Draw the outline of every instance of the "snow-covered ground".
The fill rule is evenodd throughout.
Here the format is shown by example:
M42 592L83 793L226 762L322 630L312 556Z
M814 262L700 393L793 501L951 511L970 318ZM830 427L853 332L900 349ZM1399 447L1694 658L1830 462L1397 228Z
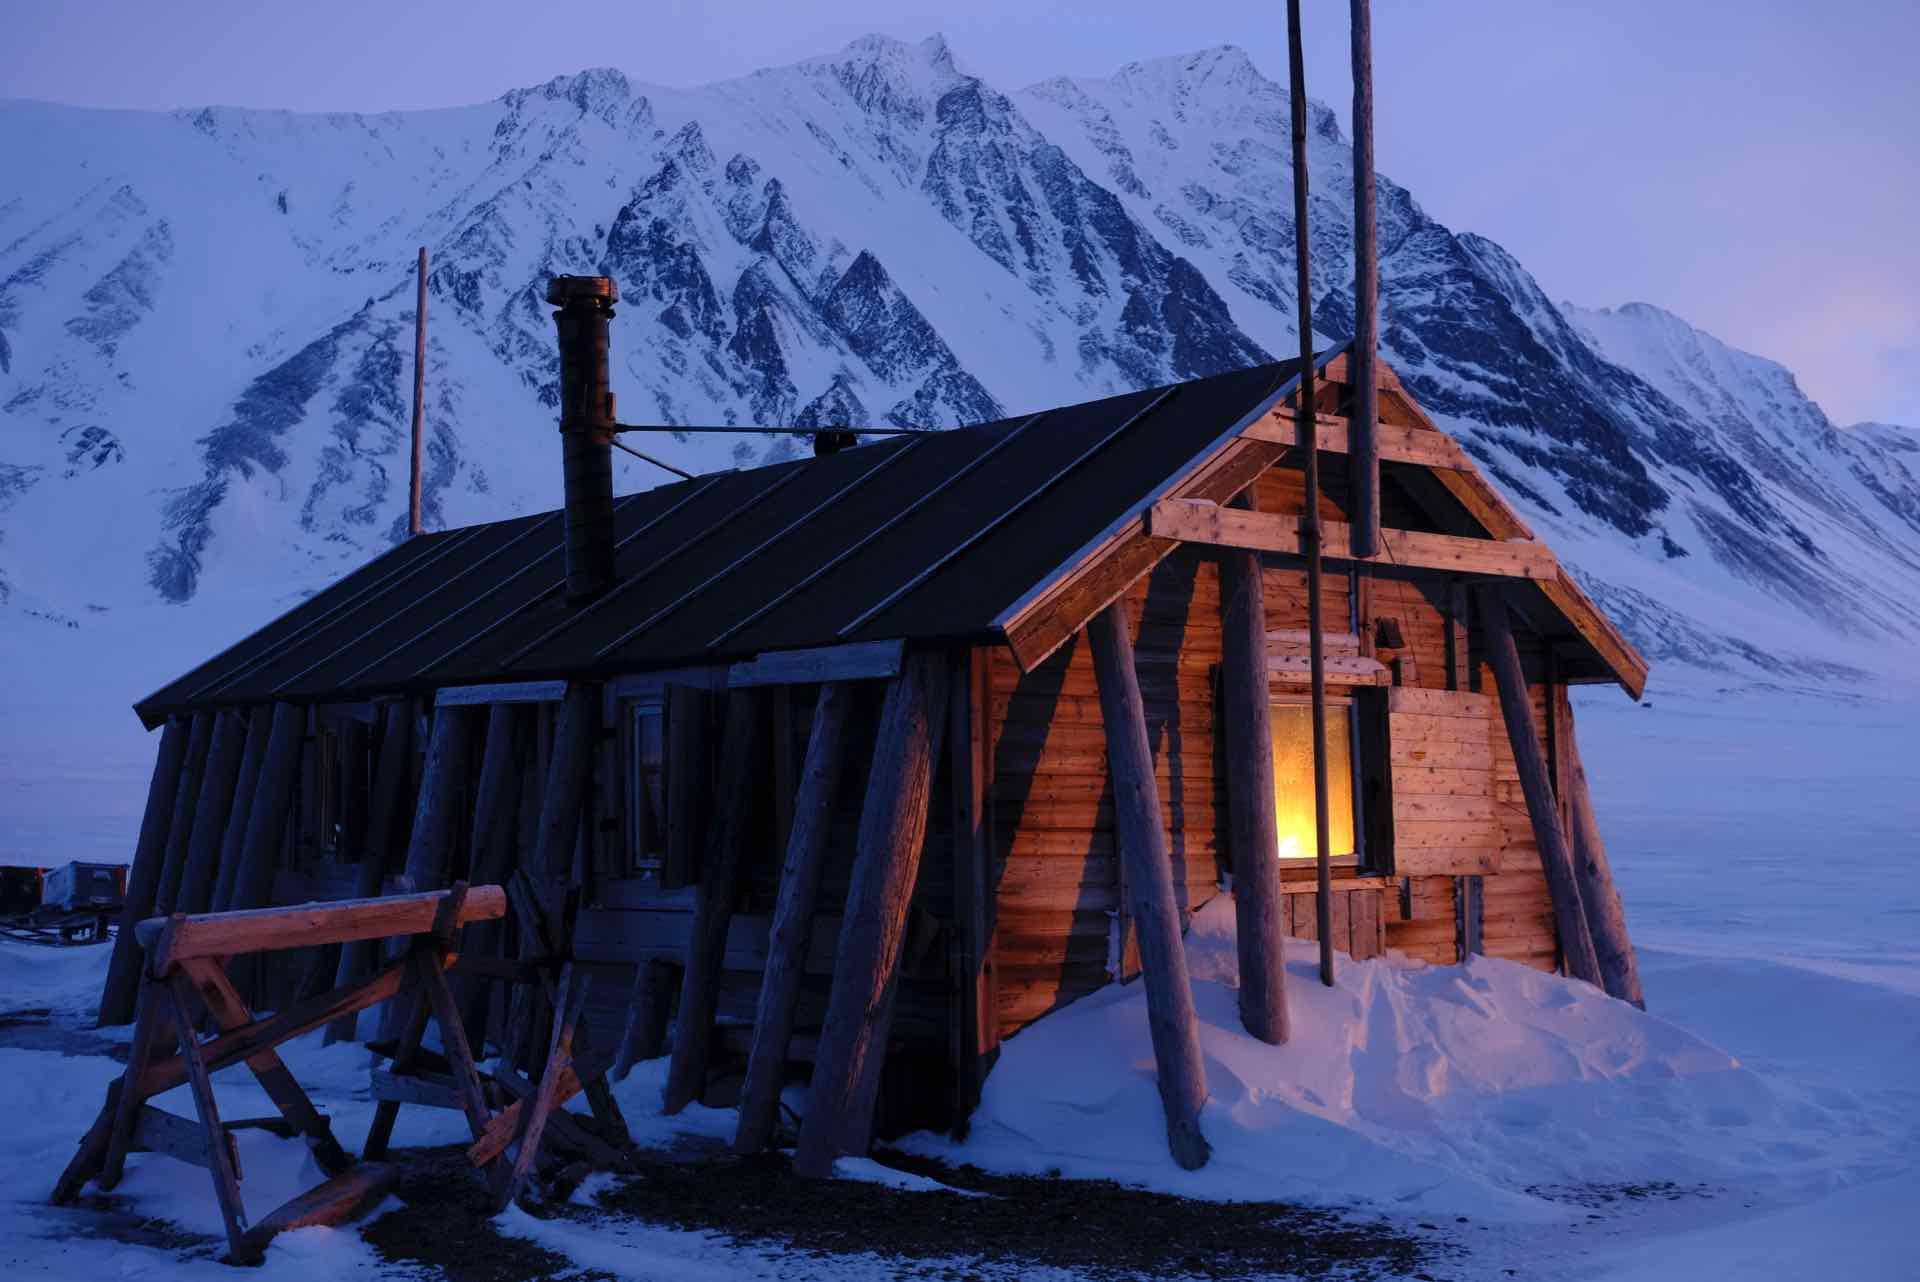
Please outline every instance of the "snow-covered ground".
M1224 904L1199 914L1189 944L1213 1096L1202 1120L1216 1153L1204 1171L1183 1174L1165 1156L1139 986L1097 994L1009 1042L969 1141L912 1136L901 1147L991 1169L1105 1178L1205 1199L1278 1199L1343 1207L1438 1231L1467 1250L1433 1275L1587 1279L1913 1277L1920 1167L1920 890L1910 872L1920 849L1920 702L1701 687L1655 690L1645 707L1599 691L1579 701L1583 745L1641 956L1650 1012L1644 1016L1578 985L1497 961L1423 970L1382 962L1343 965L1336 989L1319 988L1303 952L1293 969L1294 1043L1269 1049L1243 1036L1233 1015L1231 917ZM50 1210L43 1198L118 1067L89 1045L15 1040L0 1026L0 1092L10 1111L0 1141L0 1275L228 1277L204 1243L182 1247L155 1233L102 1235L93 1213ZM622 1220L594 1228L512 1212L497 1227L593 1268L628 1277L887 1276L887 1264L869 1257L821 1261ZM52 1006L54 1029L84 1025L102 955L8 947L0 953L0 1011ZM134 1212L204 1235L218 1226L203 1175L159 1157L135 1156L123 1190ZM360 1051L297 1044L288 1059L352 1145L370 1114ZM274 1277L372 1277L386 1267L356 1230L308 1230L280 1239L270 1258ZM731 1133L731 1112L696 1108L679 1120L657 1116L657 1066L642 1066L621 1090L630 1121L643 1144ZM249 1202L262 1211L312 1174L298 1148L254 1131L242 1141ZM405 1109L400 1143L457 1140L458 1116ZM842 1172L922 1197L929 1181L863 1161ZM244 1072L222 1075L222 1100L239 1116L267 1110Z

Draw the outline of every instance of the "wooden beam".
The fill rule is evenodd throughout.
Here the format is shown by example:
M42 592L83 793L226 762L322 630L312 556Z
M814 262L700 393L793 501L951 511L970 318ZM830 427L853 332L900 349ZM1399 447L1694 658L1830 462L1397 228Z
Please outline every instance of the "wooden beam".
M1088 627L1099 690L1116 811L1116 826L1131 912L1135 921L1147 991L1150 1029L1170 1149L1177 1163L1187 1170L1205 1165L1211 1150L1200 1129L1199 1114L1208 1094L1193 997L1188 975L1167 842L1126 613L1118 604L1099 613Z
M666 1031L670 1020L674 991L678 986L683 968L661 957L641 958L635 965L635 977L629 996L624 1024L612 1071L615 1080L624 1080L636 1062L660 1057L667 1049Z
M1258 553L1233 551L1221 558L1221 718L1224 730L1229 837L1238 946L1240 1019L1249 1035L1273 1045L1285 1044L1289 1036L1284 947L1285 926L1277 836L1270 717L1264 581Z
M904 642L898 640L883 640L765 653L727 668L727 685L733 688L762 685L807 684L893 677L900 669Z
M949 737L953 812L954 929L955 933L951 1041L955 1062L954 1138L964 1140L971 1115L979 1104L985 1078L998 1051L998 1006L992 951L993 898L995 891L992 797L993 768L990 705L992 651L982 646L967 651L952 687Z
M520 776L530 713L510 703L496 703L490 707L472 826L472 846L469 861L471 883L504 885L514 872L518 816L524 791ZM467 976L459 982L465 1034L474 1045L485 1048L489 985L478 977ZM503 931L499 923L478 924L469 942L469 952L480 957L503 957Z
M302 754L306 717L305 708L282 702L273 706L269 742L250 811L235 882L232 908L250 910L270 899L274 872L284 841ZM264 708L254 715L265 715Z
M1637 700L1643 695L1650 669L1647 661L1569 575L1563 569L1553 580L1540 585L1541 590L1589 644L1593 646L1630 696Z
M1382 551L1363 562L1551 582L1561 572L1552 551L1543 544L1468 538L1386 528L1381 531ZM1153 505L1147 516L1148 531L1156 537L1290 555L1305 554L1299 516L1244 511L1186 499L1164 499ZM1322 521L1327 558L1353 560L1346 552L1348 530L1339 523Z
M1032 670L1081 629L1091 617L1124 595L1139 580L1180 546L1177 540L1151 536L1142 517L1133 519L1059 571L1048 588L1014 605L997 620L1023 673ZM1173 490L1176 497L1223 502L1241 492L1286 453L1287 446L1241 436L1232 440L1212 458L1205 461Z
M704 1094L714 1019L728 927L734 911L740 870L744 862L760 791L756 785L763 767L763 700L759 692L749 687L729 694L720 772L713 795L720 800L697 891L668 1077L663 1092L663 1111L675 1114Z
M173 907L175 911L191 913L211 910L219 873L220 857L229 826L242 767L247 728L239 709L224 709L218 714L205 768L184 870Z
M928 705L933 666L945 657L921 652L910 655L888 688L870 768L827 1012L813 1070L810 1105L802 1126L795 1162L796 1173L817 1179L830 1175L860 1102L872 1058L885 1054L885 1018L901 955L907 917L925 835L931 784L935 710Z
M262 706L250 709L240 771L229 818L218 856L218 868L213 894L207 908L213 911L223 911L231 907L245 844L246 831L269 744L272 721L271 707Z
M398 1166L366 1161L346 1170L288 1201L253 1225L245 1235L248 1253L258 1257L275 1235L295 1229L313 1227L333 1227L357 1219L381 1204L397 1184L402 1170Z
M426 933L434 926L435 912L451 892L443 890L359 900L341 900L211 914L146 919L138 928L139 939L151 950L151 970L158 975L187 960ZM499 885L471 886L461 907L458 924L501 918L506 910L506 892Z
M112 952L96 1021L99 1026L126 1024L134 1015L142 958L135 939L134 926L151 912L161 873L179 779L187 754L189 731L187 722L177 716L166 720L157 749L140 831L129 871L126 898Z
M1489 662L1497 681L1500 707L1551 897L1557 930L1569 975L1599 986L1601 978L1587 916L1583 908L1571 850L1561 825L1506 602L1495 585L1478 588L1479 613L1486 636Z
M577 682L570 687L560 709L554 736L554 746L541 808L536 847L531 863L531 872L549 885L563 884L571 873L574 847L592 773L594 752L600 724L599 692L592 686Z
M1444 470L1468 470L1474 465L1455 439L1443 431L1424 428L1376 424L1379 458L1383 461L1403 463ZM1248 427L1243 436L1299 449L1301 442L1299 426L1291 407L1283 405ZM1351 419L1316 413L1316 448L1321 453L1344 454L1350 453Z
M555 1017L545 1065L530 1108L522 1115L516 1140L518 1149L497 1193L494 1210L502 1211L513 1202L535 1163L550 1116L558 1109L565 1078L574 1061L573 1046L577 1028L591 984L591 976L577 971L570 962L562 969L554 1001Z
M1636 953L1628 930L1623 903L1611 873L1576 736L1572 732L1570 708L1563 706L1563 719L1568 723L1567 748L1574 865L1603 983L1608 994L1645 1010L1644 993L1638 971Z
M1329 656L1323 659L1323 680L1330 685L1352 685L1369 686L1390 684L1390 670L1378 660L1361 656ZM1303 682L1309 680L1311 668L1309 655L1269 655L1265 663L1270 679Z
M402 891L441 890L448 882L460 803L470 767L471 744L480 709L471 705L453 705L435 710L401 883Z
M178 778L165 853L153 903L154 912L167 913L173 910L185 866L192 833L194 817L212 737L216 715L211 711L194 712L185 764Z
M535 702L557 702L565 697L568 682L562 680L496 683L440 688L436 694L435 703L437 707L492 705Z
M747 1072L740 1099L739 1120L733 1144L735 1153L756 1153L767 1146L773 1131L826 858L834 808L847 755L844 734L853 692L844 681L822 685L818 696L794 809L792 830L781 872L766 965L763 970Z
M207 1138L207 1147L211 1160L210 1169L231 1252L236 1260L251 1259L244 1236L247 1226L239 1186L238 1175L216 1105L210 1073L195 1034L190 992L185 975L176 972L166 983L166 995L171 1001L174 1024L196 1111Z
M414 714L410 701L400 700L386 705L377 755L368 826L356 873L355 896L363 900L380 895L397 844L395 827L404 810L411 766ZM370 939L345 943L336 974L336 986L345 987L374 970L379 953L378 941ZM328 1043L356 1036L357 1012L329 1025L324 1040Z
M209 1072L217 1072L245 1059L264 1047L271 1047L301 1035L348 1012L361 1010L399 992L406 967L403 961L390 966L359 984L301 1001L276 1014L215 1037L202 1046ZM179 1086L187 1079L184 1063L177 1057L151 1064L140 1075L138 1092L144 1099Z

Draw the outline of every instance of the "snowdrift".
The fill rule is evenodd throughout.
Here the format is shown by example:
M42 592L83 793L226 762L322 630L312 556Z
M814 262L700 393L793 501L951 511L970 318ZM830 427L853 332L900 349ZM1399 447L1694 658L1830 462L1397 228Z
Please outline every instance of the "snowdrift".
M1523 1220L1558 1218L1568 1212L1550 1196L1577 1186L1663 1181L1720 1186L1832 1151L1842 1127L1831 1112L1794 1098L1700 1038L1574 981L1487 957L1459 967L1422 968L1395 955L1366 963L1341 958L1335 988L1319 984L1313 944L1289 940L1290 1043L1278 1048L1251 1039L1239 1024L1233 906L1223 895L1196 913L1187 943L1211 1095L1201 1122L1215 1152L1205 1169L1182 1172L1167 1155L1142 985L1108 988L1048 1017L1007 1042L964 1144L922 1135L906 1142L915 1151L997 1170L1112 1179L1192 1197L1225 1200L1269 1199Z

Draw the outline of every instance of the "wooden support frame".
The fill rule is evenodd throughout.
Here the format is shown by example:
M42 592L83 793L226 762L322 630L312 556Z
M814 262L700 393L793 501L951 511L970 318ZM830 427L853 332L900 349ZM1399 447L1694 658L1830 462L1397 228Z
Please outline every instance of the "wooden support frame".
M884 1056L894 986L927 824L937 715L945 712L944 697L930 707L930 693L946 685L935 681L933 670L945 657L918 651L910 655L888 686L863 805L850 888L842 924L827 1012L812 1074L811 1102L801 1129L794 1170L805 1177L825 1178L842 1152L850 1130L867 1128L857 1119L871 1084L877 1083L878 1060Z
M240 709L221 709L216 718L199 795L194 808L194 820L185 863L173 905L175 911L190 913L208 911L217 887L219 858L229 826L242 767L247 728Z
M761 762L763 743L763 699L759 690L743 689L729 694L720 773L714 795L727 800L717 816L696 894L693 925L675 1029L673 1053L663 1094L663 1111L675 1114L703 1095L709 1062L713 1021L728 926L731 920L757 792L753 781Z
M1495 674L1501 711L1552 900L1556 925L1568 974L1601 987L1602 982L1586 912L1583 908L1571 850L1562 826L1519 655L1507 602L1496 586L1485 585L1478 589L1479 612L1486 638L1489 662Z
M900 671L904 642L896 640L845 643L808 649L767 652L728 667L725 682L731 688L767 685L791 685L891 678Z
M219 866L213 895L206 908L211 911L223 911L232 907L251 813L260 782L271 734L272 712L271 707L263 706L250 709L239 778L218 859Z
M90 1178L109 1189L119 1180L129 1150L145 1146L208 1168L221 1211L232 1260L256 1261L274 1234L300 1225L335 1223L379 1202L397 1174L377 1165L355 1165L277 1054L275 1047L334 1018L401 993L415 994L438 1015L458 1095L477 1140L490 1120L469 1049L461 1033L444 977L459 923L499 917L505 910L505 895L497 885L470 890L463 882L445 893L257 911L148 919L136 930L147 962L129 1064L54 1189L55 1203L71 1201ZM215 1070L244 1060L280 1113L282 1134L303 1135L329 1180L248 1226L229 1131L218 1110L210 1077ZM414 934L415 944L405 960L366 980L302 1002L266 1019L255 1018L225 972L227 961L247 953L317 947L390 934ZM147 1101L184 1083L190 1086L199 1126L198 1142L189 1132L190 1123L150 1106ZM219 1031L204 1043L195 1032L195 1009L203 1005ZM376 1152L385 1144L379 1114L367 1149ZM164 1053L169 1037L178 1040L177 1052Z
M1282 896L1274 792L1264 578L1258 553L1231 551L1221 561L1221 598L1222 656L1219 711L1224 730L1229 838L1237 928L1239 976L1238 1005L1242 1024L1250 1035L1269 1044L1283 1045L1289 1037L1285 963L1285 905Z
M411 762L415 717L410 701L402 700L386 704L376 762L368 827L354 884L357 899L377 897L382 889L398 839L395 831L398 818L403 814ZM343 946L336 975L336 986L345 987L374 970L378 951L374 940L348 942ZM327 1043L356 1036L357 1013L330 1024L324 1037Z
M992 650L978 646L962 653L950 695L949 753L953 811L954 941L951 1044L954 1057L955 1098L953 1136L963 1140L999 1047L997 984L993 953L995 876L992 809L993 741L989 722Z
M834 807L846 761L845 729L854 692L845 682L822 685L816 704L783 866L756 1014L752 1043L733 1145L735 1153L752 1153L766 1147L772 1137L826 856Z
M1196 1011L1188 975L1163 819L1126 612L1118 604L1108 606L1088 625L1116 805L1116 825L1130 908L1135 923L1147 988L1150 1026L1171 1153L1181 1167L1194 1170L1207 1162L1211 1150L1200 1129L1199 1116L1207 1096L1204 1061L1200 1050Z
M1645 1010L1645 998L1622 900L1611 873L1576 736L1572 733L1571 712L1563 687L1560 693L1562 722L1567 726L1568 799L1575 871L1604 989L1612 996Z
M189 726L181 717L168 718L161 734L135 852L130 867L126 897L96 1020L98 1026L125 1024L134 1017L141 959L132 928L152 910L162 869L178 783L187 757Z
M209 755L216 715L209 710L193 714L185 764L177 779L169 832L153 903L154 910L163 913L172 911L185 868L206 762Z
M1323 521L1324 555L1330 559L1552 582L1561 572L1552 550L1542 543L1470 538L1395 529L1381 529L1381 550L1373 556L1355 559L1349 550L1350 530L1340 523ZM1163 499L1148 509L1147 530L1154 537L1288 555L1305 555L1305 543L1299 516L1245 511L1187 499Z

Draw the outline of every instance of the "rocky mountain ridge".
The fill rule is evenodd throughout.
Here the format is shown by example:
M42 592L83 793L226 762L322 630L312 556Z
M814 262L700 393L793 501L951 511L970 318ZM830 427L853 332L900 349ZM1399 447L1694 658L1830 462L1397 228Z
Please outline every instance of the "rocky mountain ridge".
M608 273L621 284L615 383L624 421L948 426L1235 368L1295 349L1287 93L1232 47L1131 64L1105 80L1052 79L1010 94L964 72L944 42L865 38L832 55L693 90L644 87L607 68L566 76L471 107L432 112L314 115L224 109L138 114L0 102L0 171L36 175L0 204L0 627L28 638L162 619L208 650L384 548L403 532L415 245L431 252L427 524L452 526L555 504L554 338L541 287L553 272ZM1657 308L1557 306L1498 244L1444 228L1384 176L1379 191L1384 355L1658 662L1745 680L1850 683L1920 621L1920 449L1900 428L1836 428L1779 365L1731 349ZM1323 341L1344 338L1351 286L1350 153L1333 112L1311 105L1315 320ZM791 438L685 436L647 446L693 471L755 463L802 447ZM621 462L623 489L657 483L644 464Z

